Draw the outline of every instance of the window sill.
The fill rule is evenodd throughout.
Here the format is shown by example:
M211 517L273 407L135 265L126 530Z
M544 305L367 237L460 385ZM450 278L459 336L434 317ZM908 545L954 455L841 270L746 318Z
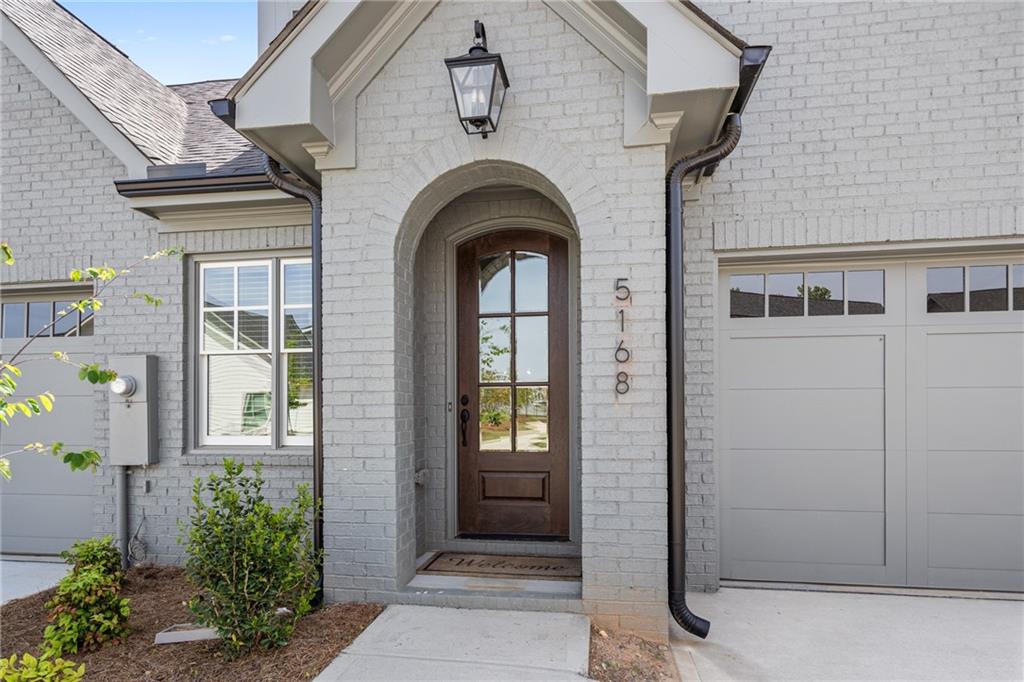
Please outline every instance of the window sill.
M243 446L199 446L182 453L182 463L205 466L221 466L225 458L230 458L239 463L250 466L260 461L266 467L292 466L297 467L311 467L313 463L312 446L289 446L277 448L258 446L249 447Z

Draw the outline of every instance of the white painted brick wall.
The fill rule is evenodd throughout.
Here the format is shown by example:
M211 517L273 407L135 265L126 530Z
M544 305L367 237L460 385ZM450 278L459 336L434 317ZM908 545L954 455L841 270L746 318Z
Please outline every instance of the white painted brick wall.
M721 164L713 179L687 195L687 354L688 536L687 569L690 587L718 587L718 504L714 462L714 306L718 253L745 248L814 246L933 239L992 237L1024 234L1024 125L1024 3L962 2L702 2L700 7L750 44L770 44L774 48L743 118L743 135L737 150Z
M3 239L15 249L17 261L13 268L0 267L3 282L40 283L66 281L71 268L106 264L123 267L145 255L170 246L184 246L189 254L259 250L309 246L308 226L249 229L157 235L157 223L129 209L112 184L126 175L125 168L67 108L63 106L5 46L2 67L2 125L0 135L0 212ZM78 360L104 362L107 354L149 353L158 355L160 464L144 469L135 467L130 486L132 532L142 522L140 535L152 560L169 563L181 561L178 521L187 517L192 479L219 469L221 453L185 454L183 413L195 389L184 380L189 367L184 354L186 309L186 263L172 258L142 265L121 285L111 287L95 323L95 358L74 358ZM263 459L269 499L280 500L292 496L295 484L310 479L311 455L266 454L237 457L246 462ZM95 476L95 533L111 533L114 528L113 477L105 466ZM107 391L96 389L93 444L102 453L106 452ZM137 290L161 296L166 302L157 310L128 295ZM150 480L150 493L144 493L144 480ZM58 395L55 410L58 417L61 405Z
M325 344L333 349L325 360L326 484L329 489L357 492L326 500L327 584L335 598L403 598L395 591L411 573L415 551L414 452L412 281L415 242L434 212L458 194L481 182L531 183L541 181L515 164L540 171L563 194L579 227L581 245L583 597L588 608L607 622L664 636L666 629L666 502L664 376L663 148L622 148L622 73L540 2L499 3L441 3L358 99L358 169L325 172ZM474 18L485 21L493 48L503 54L512 84L498 133L486 140L470 139L458 128L443 58L465 52ZM634 351L632 390L618 399L614 391L616 332L613 281L628 276L634 293L626 341ZM475 161L473 172L456 170Z

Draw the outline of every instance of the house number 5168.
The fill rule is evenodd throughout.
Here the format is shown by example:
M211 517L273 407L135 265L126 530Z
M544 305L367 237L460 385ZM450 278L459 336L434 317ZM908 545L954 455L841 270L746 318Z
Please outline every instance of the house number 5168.
M629 278L617 278L615 282L614 292L616 301L619 305L616 313L619 323L619 332L625 334L625 307L631 300L631 292L627 284ZM631 352L625 345L625 339L620 337L614 353L614 358L617 364L621 366L629 362L631 358ZM616 375L615 392L620 395L626 394L630 389L630 375L621 368Z

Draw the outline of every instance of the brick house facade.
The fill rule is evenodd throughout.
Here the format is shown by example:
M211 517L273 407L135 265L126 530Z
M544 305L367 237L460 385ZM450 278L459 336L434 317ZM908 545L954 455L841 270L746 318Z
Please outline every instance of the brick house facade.
M241 81L218 83L193 96L185 127L222 125L205 112L205 98L234 97L238 130L251 139L265 133L266 149L320 186L323 196L323 420L325 587L328 598L586 612L601 622L663 638L668 633L665 174L685 135L624 141L631 90L628 73L561 3L440 3L396 20L407 32L349 100L341 84L334 112L352 113L330 146L296 145L274 132L278 121L245 119L247 106L309 40L325 54L344 49L316 31L336 6L290 17L261 16L261 47L276 55ZM1023 274L1021 98L1024 15L1019 4L821 3L816 4L712 2L700 8L738 36L774 48L743 116L743 140L712 176L686 184L686 578L689 589L715 590L722 578L1017 588L1024 569L984 543L969 550L977 564L943 563L941 554L965 538L940 523L974 507L916 509L909 500L943 492L931 418L914 421L917 394L938 415L935 367L904 366L905 375L927 377L901 387L891 373L862 392L880 391L884 461L907 465L902 479L865 461L865 497L816 506L795 493L787 505L736 475L757 410L730 368L743 366L740 338L851 338L877 334L906 357L944 353L945 326L918 344L915 330L933 322L912 312L918 272L941 268L1004 267L1009 299L1003 317L958 319L960 335L978 319L988 325L967 354L991 347L1003 374L1013 375L1019 345L1016 268ZM84 111L95 98L42 42L50 21L5 8L2 86L2 237L16 248L19 262L3 271L6 304L25 292L46 290L82 264L120 263L168 246L183 246L187 257L139 267L96 317L91 348L96 357L153 353L159 360L159 463L129 471L129 527L151 561L179 563L178 522L187 515L191 480L215 471L224 455L263 466L272 498L283 500L312 475L313 455L307 445L207 445L196 439L198 269L202 264L309 257L310 227L304 204L263 187L254 209L182 189L178 203L118 191L112 181L140 180L139 168L205 162L208 177L259 176L258 163L218 172L198 143L164 157L126 132L143 160L122 154ZM569 241L570 350L570 533L563 541L463 537L456 522L454 253L459 240L517 225L561 235ZM829 272L886 272L886 322L866 327L789 328L770 314L745 329L728 315L733 276L795 272ZM575 593L433 590L410 587L423 554L442 550L580 556L583 574ZM460 129L442 59L465 52L474 19L483 19L510 72L511 90L496 133L483 140ZM1003 431L988 448L965 427L959 452L1002 452L986 469L952 459L946 464L984 490L1024 468L1023 447ZM864 545L863 555L820 557L790 548L791 538L772 515L750 516L760 503L774 512L793 507L792 532L821 529L844 546ZM91 502L91 532L115 530L114 467L104 466L78 494ZM1011 490L980 513L1004 519L966 532L1004 545L1024 517ZM107 448L109 400L97 390L93 402L91 443ZM991 381L981 386L1013 415L1024 382ZM834 478L857 478L804 463L807 486L829 491ZM793 556L791 573L752 539L758 532ZM716 138L724 110L711 117L695 125L700 147ZM613 282L629 279L628 322L620 326ZM223 125L236 147L216 159L225 169L253 146ZM140 289L165 300L155 312L120 296ZM711 36L715 29L689 7L679 19ZM879 367L875 350L851 350L868 375ZM891 408L900 401L909 415L905 431L893 432ZM872 497L876 473L889 483L879 512ZM830 455L845 445L815 442L806 449ZM72 88L61 88L44 63L63 71ZM621 370L629 370L629 393L614 391ZM848 567L874 562L885 571L869 575ZM775 432L770 423L749 437L768 442ZM628 365L615 360L619 341L631 351ZM777 450L800 450L786 431ZM780 381L786 391L821 388ZM270 42L283 27L290 43ZM648 25L648 51L660 39ZM908 497L890 497L906 481Z

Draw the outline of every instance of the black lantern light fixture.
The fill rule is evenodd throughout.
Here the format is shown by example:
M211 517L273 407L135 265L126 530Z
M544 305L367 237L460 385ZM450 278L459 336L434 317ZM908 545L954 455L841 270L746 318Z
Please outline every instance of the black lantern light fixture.
M480 134L484 139L496 130L506 91L509 85L501 55L488 53L485 26L478 19L474 23L475 39L467 55L444 59L448 69L461 124L469 135Z

